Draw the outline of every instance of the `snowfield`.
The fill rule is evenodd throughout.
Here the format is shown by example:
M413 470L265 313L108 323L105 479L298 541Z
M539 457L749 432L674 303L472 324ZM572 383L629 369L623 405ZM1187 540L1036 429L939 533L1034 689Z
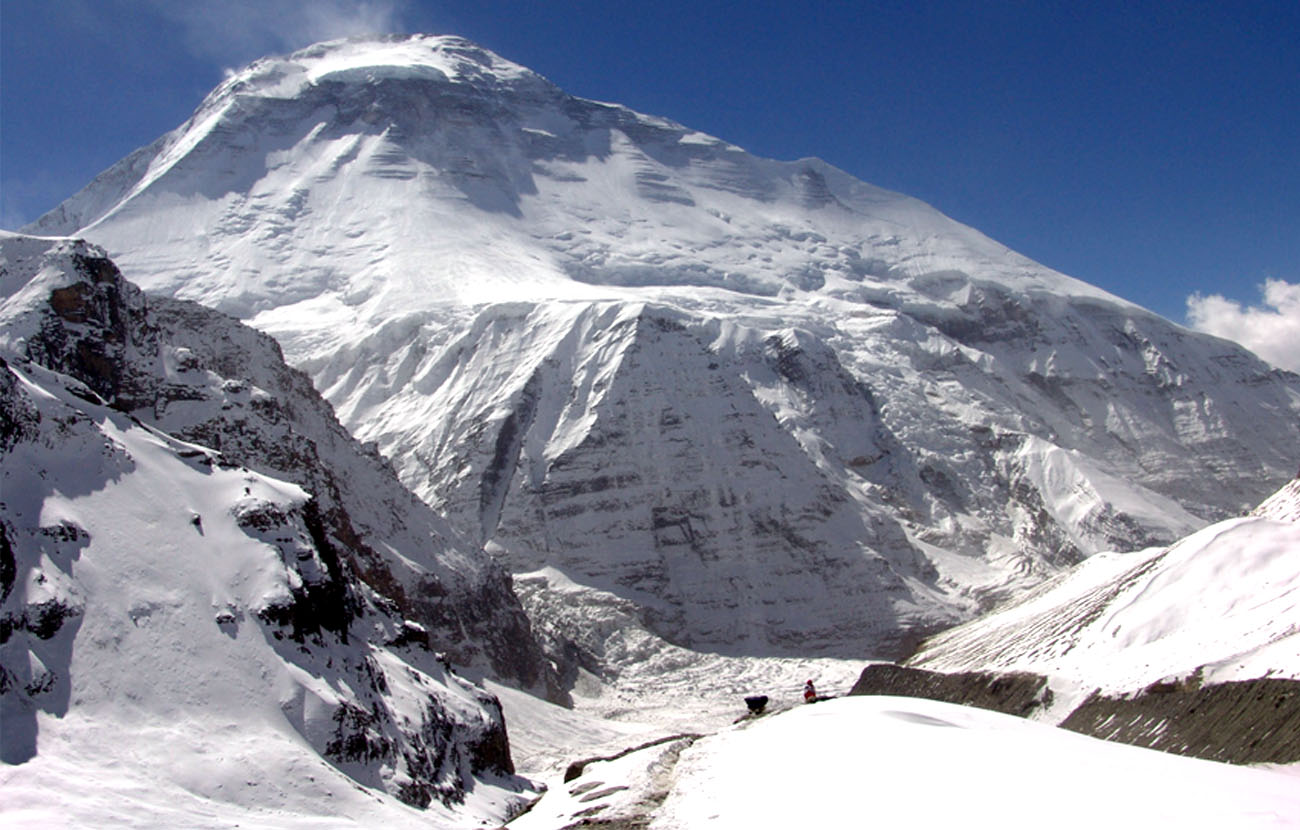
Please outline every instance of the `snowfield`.
M1099 828L1105 827L1254 828L1300 826L1300 778L1276 772L1214 764L1105 742L1004 715L966 707L908 698L866 697L834 700L807 706L700 741L681 755L674 788L650 827L654 830L694 830L698 828L877 827L918 827Z
M781 711L724 728L703 738L669 740L612 760L591 762L571 781L549 776L550 790L530 811L508 825L514 830L557 830L587 819L644 821L651 830L695 830L699 828L874 827L928 827L1084 828L1113 827L1249 828L1300 827L1300 766L1271 769L1231 766L1107 742L1008 715L927 700L884 696L839 698L808 705L794 703L793 689ZM627 742L630 747L681 733L666 722L658 735Z
M485 799L465 812L415 810L381 791L358 786L313 753L310 747L289 735L236 723L221 724L196 715L171 726L155 727L71 716L61 721L52 718L42 724L42 753L21 766L0 766L0 823L13 830L140 828L248 828L252 830L300 830L385 827L395 830L492 826L497 822L467 818L468 811L502 814L501 805Z

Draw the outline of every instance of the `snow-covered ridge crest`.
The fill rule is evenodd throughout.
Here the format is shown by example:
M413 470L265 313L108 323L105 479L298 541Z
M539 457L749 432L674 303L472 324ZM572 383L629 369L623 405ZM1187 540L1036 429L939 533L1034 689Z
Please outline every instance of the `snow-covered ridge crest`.
M452 35L434 35L413 34L349 38L317 44L290 54L284 61L303 63L312 82L334 78L336 73L348 73L372 69L381 72L386 68L397 71L407 67L418 72L434 68L448 79L460 83L504 83L540 79L540 75L463 38Z
M220 109L224 103L243 95L289 98L301 95L306 87L319 84L369 84L388 79L451 83L490 89L505 85L538 84L549 85L541 75L458 36L412 34L359 36L318 43L284 56L259 59L243 69L234 72L208 96L199 111Z
M1000 611L932 638L910 662L918 667L943 671L991 670L1026 671L1109 693L1133 693L1157 681L1196 676L1196 682L1213 683L1266 677L1300 679L1300 638L1294 620L1300 601L1300 516L1300 478L1289 483L1249 514L1210 525L1170 545L1129 554L1100 554Z

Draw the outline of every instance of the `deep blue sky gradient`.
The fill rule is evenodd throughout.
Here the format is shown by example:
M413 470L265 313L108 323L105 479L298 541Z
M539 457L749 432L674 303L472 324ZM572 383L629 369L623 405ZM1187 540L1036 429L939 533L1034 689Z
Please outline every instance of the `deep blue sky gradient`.
M550 78L569 92L665 116L776 159L818 156L867 181L915 196L1028 256L1181 321L1186 297L1196 291L1254 303L1265 277L1300 282L1300 1L1032 2L1028 0L782 3L705 0L626 4L588 0L328 3L321 7L389 22L397 30L459 33ZM13 228L55 206L116 160L183 122L229 67L308 44L323 30L321 20L303 22L311 3L240 0L0 0L0 227Z

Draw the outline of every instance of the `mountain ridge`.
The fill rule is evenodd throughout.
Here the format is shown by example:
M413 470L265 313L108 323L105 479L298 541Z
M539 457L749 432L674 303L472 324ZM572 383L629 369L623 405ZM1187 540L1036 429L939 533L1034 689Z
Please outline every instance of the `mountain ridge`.
M73 768L100 789L105 779L188 805L188 818L275 802L311 816L338 790L343 813L393 816L406 804L459 825L499 819L522 800L530 782L515 776L500 702L452 670L448 652L478 674L489 673L546 694L540 654L506 576L401 488L390 468L362 453L301 375L284 365L272 340L200 305L143 296L99 249L77 240L26 237L0 233L0 714L0 756L17 779L41 782ZM58 786L46 788L41 808L57 813L71 796Z

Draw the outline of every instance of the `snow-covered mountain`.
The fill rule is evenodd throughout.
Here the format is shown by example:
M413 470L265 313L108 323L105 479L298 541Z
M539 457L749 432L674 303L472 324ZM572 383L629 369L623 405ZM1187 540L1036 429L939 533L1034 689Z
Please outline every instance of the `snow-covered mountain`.
M1138 307L1032 262L916 200L868 185L816 159L776 163L670 121L568 95L540 76L459 38L414 36L336 41L250 65L221 84L185 124L117 164L29 229L84 236L106 247L144 288L231 312L276 337L360 439L374 442L415 492L518 572L554 569L569 596L575 585L631 603L638 624L676 644L736 654L899 655L920 635L957 621L1098 551L1167 544L1210 521L1237 514L1290 477L1300 446L1300 377L1270 367L1234 344L1184 330ZM559 607L538 596L530 608Z
M187 302L144 297L99 250L80 241L2 235L0 241L0 695L3 761L23 765L6 776L6 809L71 818L84 813L65 787L71 778L118 775L124 788L148 791L142 823L164 822L159 792L172 792L187 825L206 812L284 807L292 813L319 814L321 800L338 795L341 813L407 822L401 803L429 809L455 825L502 819L528 784L514 776L500 705L494 697L452 672L440 648L478 668L545 692L538 651L506 575L400 487L393 472L346 435L304 377L285 366L273 341L218 313ZM357 782L392 797L355 796Z

